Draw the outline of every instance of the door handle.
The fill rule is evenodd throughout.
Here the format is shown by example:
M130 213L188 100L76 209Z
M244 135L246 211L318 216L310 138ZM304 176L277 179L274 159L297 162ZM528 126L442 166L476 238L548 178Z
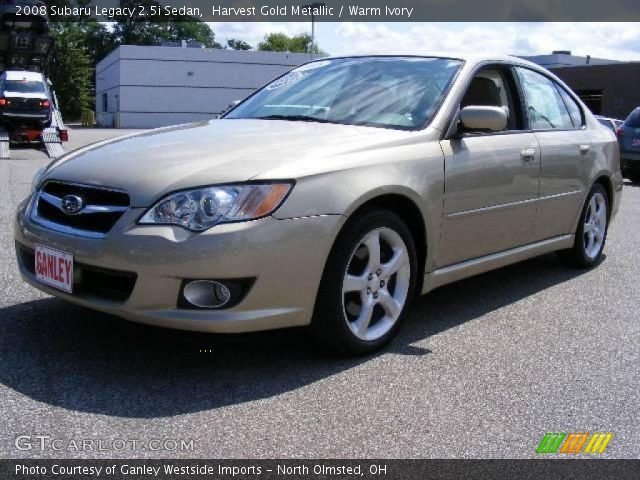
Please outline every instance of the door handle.
M524 165L530 165L535 160L536 152L534 149L525 149L520 152L522 161Z
M591 150L591 146L586 144L583 144L579 146L580 154L583 155L587 155L589 154Z

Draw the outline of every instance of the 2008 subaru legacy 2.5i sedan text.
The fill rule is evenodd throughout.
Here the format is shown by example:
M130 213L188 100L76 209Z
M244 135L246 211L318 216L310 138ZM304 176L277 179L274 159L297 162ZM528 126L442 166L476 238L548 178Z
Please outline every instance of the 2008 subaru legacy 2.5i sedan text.
M88 146L53 162L33 180L33 193L20 205L15 224L17 256L23 277L35 287L75 303L140 322L183 329L217 332L241 332L307 325L325 345L358 355L377 350L395 336L414 297L449 282L558 249L569 264L588 268L598 263L605 243L607 227L619 205L622 187L618 146L614 134L602 127L566 84L541 67L516 58L499 56L380 55L321 59L290 71L243 101L220 119L150 131Z

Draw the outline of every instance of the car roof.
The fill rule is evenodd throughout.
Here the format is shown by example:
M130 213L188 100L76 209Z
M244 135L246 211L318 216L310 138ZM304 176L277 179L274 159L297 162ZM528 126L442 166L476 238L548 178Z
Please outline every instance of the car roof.
M4 71L7 80L16 80L33 81L44 82L42 73L37 72L23 71Z
M423 57L456 59L471 63L477 63L489 61L504 62L541 69L540 65L534 63L523 59L519 57L501 54L481 53L454 52L438 51L416 51L400 50L402 51L380 52L373 52L349 54L340 55L325 57L320 57L314 60L320 60L344 58L381 56L386 57Z

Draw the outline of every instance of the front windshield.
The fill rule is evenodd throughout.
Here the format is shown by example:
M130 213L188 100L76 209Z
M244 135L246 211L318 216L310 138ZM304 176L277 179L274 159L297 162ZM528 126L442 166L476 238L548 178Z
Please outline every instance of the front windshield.
M442 58L398 57L358 57L315 61L295 69L263 88L224 117L231 119L279 119L297 121L311 121L405 129L421 128L430 120L461 65L462 61Z

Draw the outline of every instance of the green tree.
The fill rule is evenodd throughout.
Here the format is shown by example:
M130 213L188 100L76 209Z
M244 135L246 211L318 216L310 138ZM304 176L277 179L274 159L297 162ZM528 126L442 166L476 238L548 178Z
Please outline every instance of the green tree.
M109 29L102 23L93 20L89 20L78 23L84 37L83 43L86 52L90 59L92 65L94 66L120 44L114 32Z
M91 79L93 68L90 58L86 53L85 36L78 23L65 22L51 24L51 30L55 40L55 46L46 72L53 84L63 116L69 119L75 119L80 117L82 112L92 107L93 99L91 93Z
M311 52L311 46L312 40L310 34L306 33L299 34L291 37L283 33L270 33L265 36L263 41L259 43L257 49L261 51L286 51L296 53L312 53L320 55L325 55L326 53L319 48L317 43L314 45L313 52Z
M215 35L209 25L192 16L175 16L155 15L139 16L137 12L133 17L126 16L115 19L114 33L119 44L126 45L159 45L164 42L178 42L182 40L189 42L199 42L209 48L222 48L222 45L215 41ZM147 12L151 12L150 6L162 6L156 0L123 0L120 4L124 7L131 7L143 5L147 7Z
M228 40L227 41L227 47L234 50L251 50L253 47L246 42L241 40L235 39L230 39Z

